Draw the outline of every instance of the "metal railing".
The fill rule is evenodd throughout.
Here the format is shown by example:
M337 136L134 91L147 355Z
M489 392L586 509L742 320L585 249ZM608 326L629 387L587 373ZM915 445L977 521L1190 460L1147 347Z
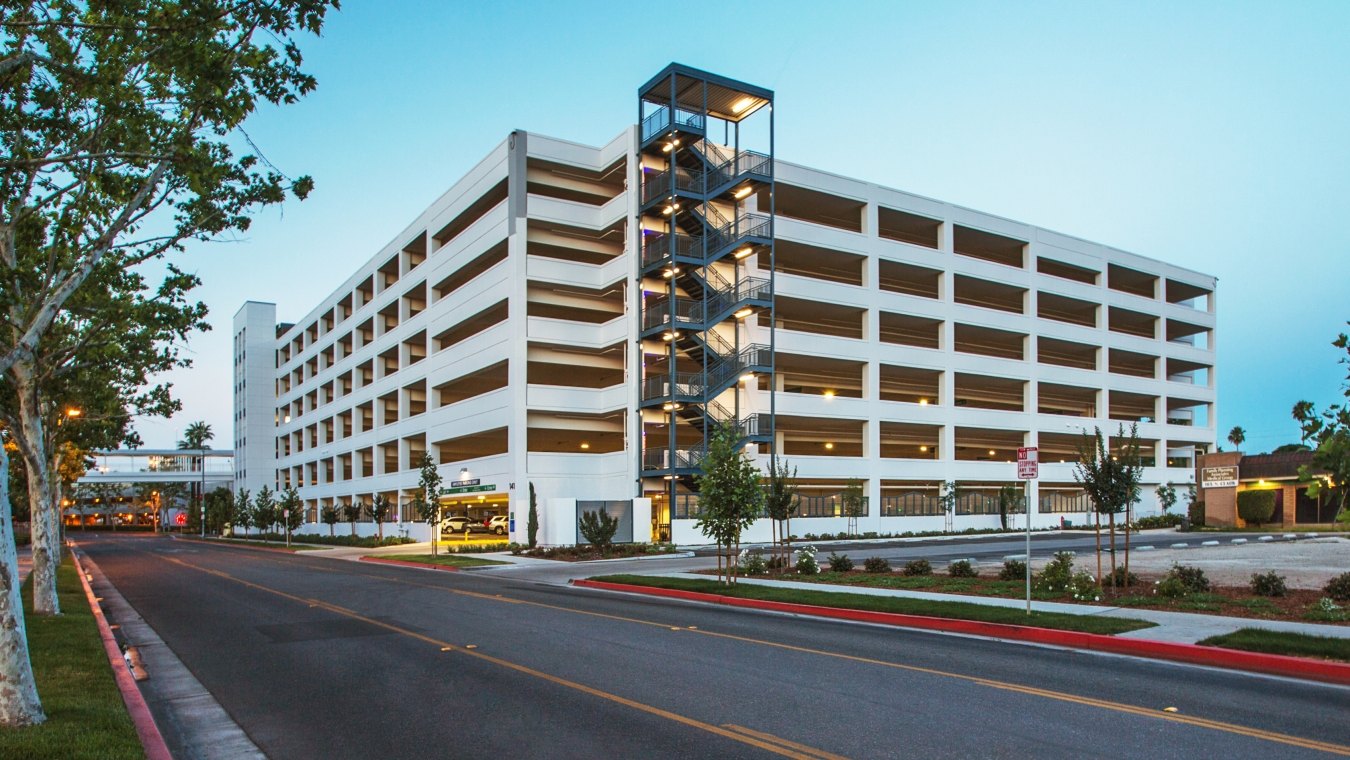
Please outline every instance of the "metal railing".
M1086 513L1092 510L1090 499L1086 493L1049 492L1041 494L1038 500L1038 512L1043 513Z
M644 119L642 125L642 140L645 141L672 126L670 108L669 106L664 106ZM707 121L703 115L679 109L675 109L674 127L703 131Z
M802 517L846 517L841 493L832 495L814 496L804 495L799 497L797 516ZM856 516L863 517L870 513L869 497L862 497L861 512Z
M916 492L881 497L881 516L939 516L943 514L941 502L936 495Z
M673 451L663 448L649 448L643 451L643 470L695 469L700 466L703 456L703 451L695 449L677 449Z
M643 384L643 400L677 398L694 398L702 395L704 388L703 379L701 373L676 373L674 379L667 375L646 378Z
M669 296L661 296L647 301L644 307L643 322L644 329L650 329L670 324L671 315ZM689 324L702 324L704 319L704 305L702 301L680 297L676 297L673 318L676 323Z
M644 233L642 262L644 267L664 260L674 255L688 258L693 257L702 257L702 239L698 237L677 233L673 236L673 251L672 247L672 236L667 233Z

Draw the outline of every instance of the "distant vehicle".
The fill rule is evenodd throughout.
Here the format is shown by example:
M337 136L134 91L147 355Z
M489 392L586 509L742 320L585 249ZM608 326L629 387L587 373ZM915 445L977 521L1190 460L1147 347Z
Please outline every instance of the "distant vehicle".
M453 516L442 519L442 533L487 532L490 530L484 522L476 520L472 520L465 516Z
M509 518L505 515L497 515L491 517L487 522L487 529L498 535L504 535L508 532L509 526Z

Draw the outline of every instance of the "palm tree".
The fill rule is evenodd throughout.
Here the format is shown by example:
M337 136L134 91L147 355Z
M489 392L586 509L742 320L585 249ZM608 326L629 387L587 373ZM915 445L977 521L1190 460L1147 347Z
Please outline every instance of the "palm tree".
M1245 440L1245 430L1240 426L1234 426L1230 431L1228 435L1227 440L1233 445L1235 449L1239 449Z
M189 424L184 433L184 439L178 442L178 448L182 450L196 450L203 451L210 448L206 443L214 438L210 425L204 421L197 421ZM202 536L205 537L205 528L204 509L201 501L205 491L205 456L202 454L198 456L201 482L200 488L195 495L199 507L198 511L202 524Z

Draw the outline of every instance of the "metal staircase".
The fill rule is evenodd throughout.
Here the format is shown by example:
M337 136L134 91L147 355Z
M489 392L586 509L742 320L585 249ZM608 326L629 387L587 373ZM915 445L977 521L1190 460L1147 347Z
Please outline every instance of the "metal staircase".
M644 362L640 405L645 417L641 471L645 491L662 490L674 496L679 486L692 490L710 436L717 425L731 428L739 445L773 443L773 180L771 91L674 64L640 88L639 159L642 173L637 228L641 229L639 283L643 291L641 334ZM769 152L758 152L741 148L742 122L761 110L768 122ZM769 375L769 413L750 399L759 383L741 388L742 378ZM756 313L765 316L754 329L743 322ZM645 433L648 422L661 434ZM722 143L711 138L720 132Z

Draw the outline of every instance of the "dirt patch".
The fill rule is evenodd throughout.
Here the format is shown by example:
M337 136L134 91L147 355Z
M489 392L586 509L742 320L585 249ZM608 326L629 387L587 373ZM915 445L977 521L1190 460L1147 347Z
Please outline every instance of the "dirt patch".
M1288 589L1321 590L1331 578L1350 571L1350 539L1339 537L1324 537L1292 541L1282 540L1262 542L1254 535L1244 544L1236 545L1226 542L1218 546L1195 546L1185 549L1166 548L1172 543L1185 540L1195 544L1196 534L1164 534L1143 535L1136 543L1156 546L1154 551L1131 551L1130 570L1139 574L1162 575L1176 563L1201 568L1213 584L1245 588L1254 573L1275 572L1284 577ZM1076 564L1095 573L1095 557L1088 551L1076 556ZM1123 554L1117 553L1118 564L1123 564ZM1109 567L1108 560L1103 557L1104 567Z

